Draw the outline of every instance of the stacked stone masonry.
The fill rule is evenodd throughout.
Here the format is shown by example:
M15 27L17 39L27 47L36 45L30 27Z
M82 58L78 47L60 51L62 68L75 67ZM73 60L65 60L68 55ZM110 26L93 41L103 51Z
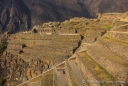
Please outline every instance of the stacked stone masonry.
M123 57L128 58L128 51L127 53L128 49L128 45L122 42L116 41L117 42L113 42L114 40L101 38L97 40L99 41L96 43L101 44L99 45L109 50L118 55Z
M15 55L19 55L18 56L26 61L30 61L32 59L50 60L54 60L53 62L57 61L58 58L58 61L61 61L61 59L63 60L70 57L73 54L80 44L81 40L81 35L77 34L51 34L51 35L35 33L16 33L18 34L13 34L13 35L9 37L7 49L7 52L11 53Z
M88 70L90 69L86 67L86 64L85 66L77 54L76 62L79 66L82 72L86 78L88 80L92 81L96 81L98 79L93 75L94 74L90 72L92 71ZM90 83L91 86L99 86L99 84L91 83L93 84Z
M107 37L115 39L126 42L128 42L128 32L124 32L118 31L120 32L116 31L109 31L104 35Z
M112 75L114 76L116 80L125 81L127 79L127 75L126 77L128 69L122 65L117 62L112 60L113 59L108 59L114 57L115 57L115 55L110 53L109 51L108 53L107 51L108 50L101 50L105 52L106 51L107 52L107 54L107 56L105 53L101 53L97 52L98 47L99 47L99 48L99 49L104 49L102 48L101 48L99 46L98 46L96 47L97 46L93 47L95 46L88 46L88 49L87 54L91 56L91 58L92 58L105 69ZM95 50L94 48L95 48L96 48Z

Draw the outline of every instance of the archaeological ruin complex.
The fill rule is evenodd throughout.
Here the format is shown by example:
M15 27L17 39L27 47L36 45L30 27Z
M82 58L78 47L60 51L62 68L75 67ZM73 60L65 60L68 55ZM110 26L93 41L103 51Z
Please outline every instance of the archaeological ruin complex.
M6 78L7 82L8 80L7 86L127 86L128 84L128 28L127 13L121 14L123 13L108 13L104 14L99 14L97 19L89 19L76 17L69 20L66 20L62 22L53 22L45 23L42 25L37 25L33 27L31 31L25 31L10 35L7 40L7 47L2 56L1 62L1 66L3 73L6 69L9 72L5 72L2 77L8 76Z

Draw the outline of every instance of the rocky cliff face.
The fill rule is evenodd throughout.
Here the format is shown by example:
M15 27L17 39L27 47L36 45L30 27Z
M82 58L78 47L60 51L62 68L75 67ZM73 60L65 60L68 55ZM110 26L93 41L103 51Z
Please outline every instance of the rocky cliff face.
M30 29L31 24L30 26L31 19L30 21L31 17L30 19L31 15L30 17L30 11L26 5L23 0L8 0L10 1L6 0L0 0L0 32L5 32L3 31L9 30L11 32L15 32L20 31L25 29L26 31L29 27Z
M73 17L84 17L91 18L96 17L96 13L101 12L124 12L128 10L128 5L127 7L128 1L126 0L112 0L114 1L108 0L67 0L69 1L61 0L62 1L54 0L0 0L0 33L2 33L6 31L7 30L11 32L12 33L14 33L18 31L21 31L30 29L33 25L37 24L41 24L45 22L52 21L62 21L66 19L69 19Z

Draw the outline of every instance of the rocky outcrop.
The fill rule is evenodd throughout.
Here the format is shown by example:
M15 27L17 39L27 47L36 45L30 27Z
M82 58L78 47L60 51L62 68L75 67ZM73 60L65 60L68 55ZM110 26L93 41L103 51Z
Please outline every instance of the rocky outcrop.
M27 62L22 59L19 58L15 55L13 55L9 53L8 54L2 55L0 59L0 71L1 69L0 73L0 77L6 80L8 81L6 82L10 81L11 86L16 86L18 83L15 83L15 81L19 81L19 84L20 83L35 77L39 75L53 65L52 62L48 61L49 60L45 61L41 61L40 59L34 59L36 60L32 59L34 60L31 59L31 61Z

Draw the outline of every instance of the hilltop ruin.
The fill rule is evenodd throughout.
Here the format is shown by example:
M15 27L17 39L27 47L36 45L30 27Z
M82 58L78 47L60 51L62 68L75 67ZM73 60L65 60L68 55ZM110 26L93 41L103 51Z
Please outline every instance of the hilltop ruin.
M1 66L0 67L2 69L1 76L7 80L7 85L16 86L67 86L65 85L72 86L76 85L81 86L91 85L89 86L99 86L102 84L106 86L115 86L120 85L124 86L127 85L128 77L128 61L127 63L128 57L128 22L126 18L127 13L123 14L117 13L99 15L98 19L89 19L76 17L69 20L66 20L62 22L49 22L42 25L37 25L33 27L31 31L27 31L21 32L15 34L11 34L8 38L7 43L8 41L7 47L0 59ZM9 72L5 72L6 69ZM96 83L92 83L92 81Z

